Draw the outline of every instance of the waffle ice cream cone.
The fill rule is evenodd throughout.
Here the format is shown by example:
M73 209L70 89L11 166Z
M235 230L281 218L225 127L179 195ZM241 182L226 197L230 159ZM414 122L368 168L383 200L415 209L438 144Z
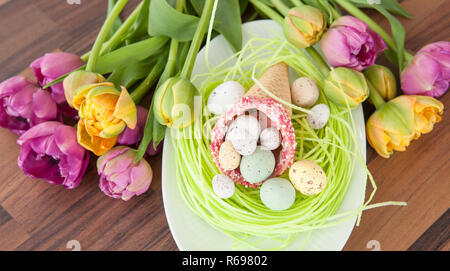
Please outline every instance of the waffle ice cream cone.
M264 87L276 96L281 99L291 104L291 94L289 80L289 76L288 65L283 62L281 62L272 66L266 70L258 80ZM271 97L264 92L259 86L260 85L255 84L249 89L245 95L247 97L255 97L265 99ZM290 117L292 114L291 108L283 105Z

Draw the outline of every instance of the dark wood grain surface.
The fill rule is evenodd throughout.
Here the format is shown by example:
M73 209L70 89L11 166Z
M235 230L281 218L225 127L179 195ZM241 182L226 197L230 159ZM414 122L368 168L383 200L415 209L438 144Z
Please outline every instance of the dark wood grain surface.
M154 171L153 182L148 192L127 202L108 198L98 188L98 178L93 161L89 167L87 174L79 187L71 191L26 177L17 166L18 146L14 143L18 137L4 129L0 129L0 152L2 156L0 163L0 250L68 250L67 243L71 240L79 240L82 250L178 250L166 222L161 191L161 155L148 159ZM386 207L367 211L363 215L361 225L354 230L344 249L349 250L369 250L368 241L377 240L383 250L449 250L450 220L449 210L450 196L450 110L445 110L442 122L436 125L434 130L411 144L406 152L396 154L388 160L379 157L368 146L368 165L379 187L373 202L396 200L409 202L406 207ZM62 0L0 0L0 81L21 72L36 58L45 53L59 49L81 55L90 48L104 19L107 0L81 0L81 5L71 5ZM450 16L448 0L405 0L400 2L414 16L414 20L402 20L407 31L406 47L414 51L431 42L450 39ZM130 0L123 14L127 16L137 4L138 0ZM450 107L450 94L440 98L446 107ZM384 26L389 26L379 15L372 16ZM366 116L373 109L366 106Z

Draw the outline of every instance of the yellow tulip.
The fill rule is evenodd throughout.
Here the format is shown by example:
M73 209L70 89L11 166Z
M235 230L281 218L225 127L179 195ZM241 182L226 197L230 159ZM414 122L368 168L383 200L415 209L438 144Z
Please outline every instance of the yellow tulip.
M368 142L376 151L381 156L385 158L389 158L393 151L405 151L407 147L413 139L419 138L421 134L429 133L433 128L434 124L440 121L444 109L444 105L439 101L431 97L425 96L407 95L403 95L379 106L376 112L368 119L366 127Z
M98 156L103 154L115 145L118 136L127 126L131 129L136 128L137 118L137 114L136 107L131 97L126 89L122 87L122 91L117 90L112 83L106 82L94 84L86 85L79 88L74 92L72 103L74 108L78 110L80 120L78 124L78 143Z

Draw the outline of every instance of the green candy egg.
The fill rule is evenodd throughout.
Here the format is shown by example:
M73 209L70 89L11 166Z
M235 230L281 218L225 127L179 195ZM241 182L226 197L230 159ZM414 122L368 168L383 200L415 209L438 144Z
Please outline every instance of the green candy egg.
M273 153L269 150L262 149L261 147L257 147L255 151L251 154L242 157L240 167L240 171L244 179L252 184L261 182L268 178L272 174L275 167L275 158Z
M279 211L285 210L289 208L294 204L295 198L296 190L288 180L281 178L271 178L263 183L260 190L260 198L263 203L267 207L272 210Z

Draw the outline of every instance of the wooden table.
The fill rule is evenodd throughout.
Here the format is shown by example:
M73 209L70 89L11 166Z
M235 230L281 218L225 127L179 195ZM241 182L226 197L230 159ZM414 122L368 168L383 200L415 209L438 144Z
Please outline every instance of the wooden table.
M80 186L71 191L26 177L16 165L19 149L15 142L18 137L4 129L0 129L0 151L3 157L0 161L0 250L68 250L67 243L71 240L79 240L82 250L178 250L166 222L161 193L161 155L148 159L154 171L153 182L148 192L127 202L108 198L98 188L98 179L93 162L89 167L88 172ZM365 212L360 226L354 230L344 250L368 250L368 241L377 240L383 250L449 250L450 220L449 204L450 200L450 110L446 110L441 123L437 124L434 130L411 144L406 152L396 154L388 160L379 157L368 147L368 165L379 187L373 202L395 200L408 202L407 207L384 207ZM0 82L20 72L37 57L57 49L74 53L81 54L89 50L103 21L107 2L102 0L81 0L81 5L72 5L60 0L0 0ZM427 43L450 39L450 17L447 0L403 0L401 4L415 16L413 20L402 20L407 31L407 47L415 52ZM134 0L129 2L124 13L128 15L138 1ZM446 107L450 107L450 93L441 98ZM388 24L379 16L375 16L376 20ZM366 108L366 113L372 109Z

